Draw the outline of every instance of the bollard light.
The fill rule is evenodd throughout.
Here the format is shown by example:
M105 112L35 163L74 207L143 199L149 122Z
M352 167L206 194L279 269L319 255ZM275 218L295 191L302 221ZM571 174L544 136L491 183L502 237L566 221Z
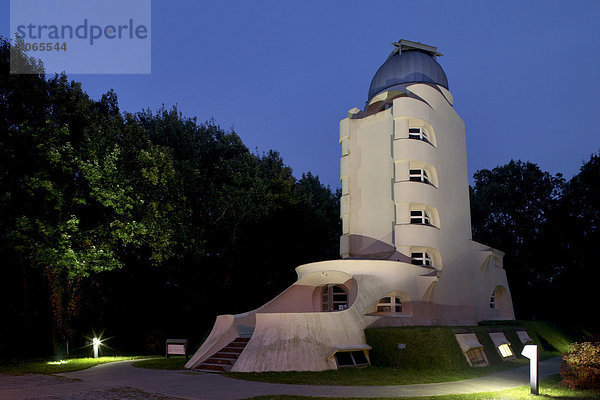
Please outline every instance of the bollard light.
M406 344L402 343L399 343L397 347L398 347L398 354L397 369L401 368L400 367L400 362L402 351L402 350L406 349Z
M530 390L531 394L535 395L539 395L539 388L538 365L539 361L538 356L538 350L537 345L527 345L523 347L522 355L530 360Z
M100 345L100 341L98 338L94 337L92 341L94 358L98 358L98 350Z

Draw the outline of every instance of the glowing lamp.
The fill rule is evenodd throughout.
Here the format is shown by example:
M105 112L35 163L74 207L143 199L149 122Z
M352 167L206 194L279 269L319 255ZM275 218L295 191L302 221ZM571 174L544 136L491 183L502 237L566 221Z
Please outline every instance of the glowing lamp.
M100 343L100 341L98 338L94 337L92 341L94 358L98 358L98 351Z

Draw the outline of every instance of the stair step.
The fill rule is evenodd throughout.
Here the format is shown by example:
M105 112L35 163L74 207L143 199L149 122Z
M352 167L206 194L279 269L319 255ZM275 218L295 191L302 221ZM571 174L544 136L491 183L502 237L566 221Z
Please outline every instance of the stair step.
M232 364L236 361L233 359L227 359L215 358L214 356L203 362L209 364L229 365L234 365Z
M229 344L228 346L220 350L220 351L225 352L240 354L244 349L243 347L229 347Z
M246 338L238 337L207 359L198 365L194 370L205 372L220 373L229 371L233 366L246 346L250 339L251 338Z
M198 366L198 367L194 369L198 371L208 372L212 372L216 373L227 372L231 369L231 366L216 365L203 363L199 365Z
M221 352L221 351L216 353L211 357L215 357L223 359L236 359L238 358L240 353L233 353Z

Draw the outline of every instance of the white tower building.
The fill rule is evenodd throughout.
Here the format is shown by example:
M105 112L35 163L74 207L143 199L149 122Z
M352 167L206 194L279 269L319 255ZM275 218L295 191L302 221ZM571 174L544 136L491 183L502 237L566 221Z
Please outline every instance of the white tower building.
M340 211L343 228L340 244L341 259L297 266L298 281L274 299L258 309L243 314L219 316L210 335L185 367L208 370L257 371L320 370L337 368L342 359L365 360L364 353L368 347L364 334L364 328L380 326L443 325L475 325L478 321L514 319L513 307L502 261L503 253L472 240L464 121L455 113L446 75L436 59L440 55L435 47L401 40L372 79L365 109L352 108L340 123L342 197ZM352 357L337 357L336 353L351 353Z
M431 300L439 308L431 317L433 323L454 324L485 319L513 319L514 315L502 262L502 252L472 241L465 131L464 121L455 112L446 74L435 58L442 55L433 47L401 39L372 79L365 110L352 109L340 124L342 198L341 203L341 216L343 223L340 251L342 258L366 258L402 261L431 268L430 276L438 276ZM488 283L472 281L475 265L482 273L498 275ZM480 298L495 297L496 304L492 310ZM465 283L471 286L465 290Z

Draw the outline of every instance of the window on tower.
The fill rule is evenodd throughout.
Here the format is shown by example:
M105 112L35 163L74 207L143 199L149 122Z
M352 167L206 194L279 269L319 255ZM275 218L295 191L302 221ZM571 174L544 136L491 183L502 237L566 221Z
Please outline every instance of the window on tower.
M411 255L411 263L415 265L426 266L432 266L432 260L430 255L426 252L412 252Z
M420 169L410 169L409 172L409 179L410 181L419 182L430 184L431 184L431 182L427 173L428 172L423 169L418 168Z
M410 213L410 222L411 224L415 224L430 225L430 220L429 216L425 210L411 210Z
M420 140L429 143L431 143L427 132L424 128L416 127L413 127L409 128L409 138L411 139Z
M491 296L489 305L491 309L495 309L496 307L496 291L494 291Z

